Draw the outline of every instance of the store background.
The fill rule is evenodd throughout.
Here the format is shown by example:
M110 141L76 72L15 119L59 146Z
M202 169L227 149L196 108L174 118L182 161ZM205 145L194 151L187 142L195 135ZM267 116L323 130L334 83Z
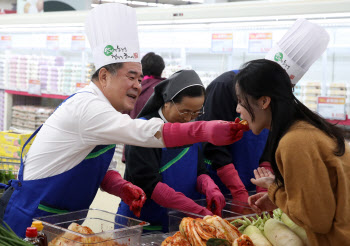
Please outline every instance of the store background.
M237 68L246 61L264 57L267 51L278 41L297 18L305 18L324 27L330 35L331 39L326 52L310 69L298 84L295 90L296 96L312 110L317 110L317 96L341 96L346 98L345 110L350 114L350 83L348 73L350 66L350 1L339 0L251 1L199 0L186 1L178 0L149 0L137 1L121 0L115 2L121 2L137 8L141 56L152 50L164 58L166 67L162 77L167 77L176 71L182 69L195 69L206 85L223 72ZM83 23L88 10L97 4L111 1L92 1L64 0L58 1L42 0L0 0L0 130L7 130L13 128L24 131L32 131L43 122L52 109L61 103L65 98L90 82L90 78L94 70L90 48L84 33ZM119 199L100 190L92 206L115 212ZM124 168L120 161L121 146L118 146L115 159L118 163L117 168L123 174ZM349 124L346 120L340 124Z

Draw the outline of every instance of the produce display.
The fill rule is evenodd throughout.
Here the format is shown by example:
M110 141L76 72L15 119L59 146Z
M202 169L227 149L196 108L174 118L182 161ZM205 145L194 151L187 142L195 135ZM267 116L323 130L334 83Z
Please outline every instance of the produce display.
M18 172L20 167L20 160L12 158L2 157L0 155L0 183L7 184L9 180L13 179L17 179Z
M87 246L91 245L98 246L126 246L126 244L120 244L116 242L114 242L112 238L104 238L97 236L86 237L82 237L78 235L67 232L57 237L49 243L49 246ZM89 234L87 235L94 234L94 233L90 228L86 226L82 226L76 223L71 223L68 228L68 230L82 234Z
M252 217L249 218L243 217L243 219L237 219L231 222L234 226L239 226L238 230L242 233L248 235L253 242L255 246L305 246L309 245L307 238L306 233L304 229L297 225L285 214L279 209L273 210L273 218L268 214L264 213L260 218L257 214L256 218Z
M251 239L246 235L242 235L235 226L231 224L226 220L218 216L214 215L215 216L206 216L202 219L195 219L188 217L183 218L180 224L179 228L179 232L175 233L175 235L167 238L163 241L162 246L189 245L194 246L217 245L251 246L254 245Z
M0 245L5 246L9 245L10 246L30 246L32 245L24 241L19 237L13 231L5 222L0 220Z

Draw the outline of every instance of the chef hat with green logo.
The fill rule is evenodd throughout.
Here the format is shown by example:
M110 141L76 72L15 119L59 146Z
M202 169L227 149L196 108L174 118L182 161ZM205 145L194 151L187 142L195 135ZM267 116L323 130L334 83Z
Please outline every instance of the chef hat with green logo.
M113 3L103 4L99 5L90 11L85 22L85 31L91 47L96 70L106 65L115 63L126 62L140 62L139 47L136 13L134 9L123 4Z
M322 54L326 49L330 38L325 29L318 25L310 22L304 19L298 19L277 44L269 51L265 57L265 59L274 61L281 65L287 72L293 84L296 84L308 70L311 66Z

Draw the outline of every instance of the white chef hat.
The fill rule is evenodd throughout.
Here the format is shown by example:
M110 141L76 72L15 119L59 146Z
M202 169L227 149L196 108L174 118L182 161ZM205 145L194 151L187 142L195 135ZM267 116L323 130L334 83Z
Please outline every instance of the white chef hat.
M85 22L85 31L91 47L96 70L106 65L115 63L126 62L140 62L138 37L136 13L134 9L125 5L116 3L110 3L108 4L103 4L99 5L90 11Z
M287 72L293 84L296 84L302 77L316 60L320 57L327 47L330 38L325 29L318 25L310 22L304 19L298 19L277 44L269 51L265 57L265 59L274 61L281 65Z

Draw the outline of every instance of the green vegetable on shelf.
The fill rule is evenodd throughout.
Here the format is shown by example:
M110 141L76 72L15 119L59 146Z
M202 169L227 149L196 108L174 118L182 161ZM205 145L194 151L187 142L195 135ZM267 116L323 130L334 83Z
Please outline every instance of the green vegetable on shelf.
M5 222L2 222L0 225L0 245L5 246L32 246L32 245L24 241L19 237L13 231Z
M264 233L267 239L275 246L287 246L285 245L294 246L304 246L304 244L302 240L287 226L282 222L275 219L270 219L268 220L267 220L264 226Z
M273 218L279 221L281 221L281 217L283 213L281 209L280 208L276 208L278 209L273 210Z
M6 171L0 170L0 183L5 183L5 173L4 172Z
M303 228L297 225L284 213L283 213L281 217L282 222L285 224L295 233L301 238L305 245L309 245L309 243L306 232L305 231Z
M241 225L238 229L242 234L246 234L253 241L254 245L259 246L272 246L271 244L264 235L263 232L264 225L267 220L271 218L269 214L267 213L263 213L262 217L256 215L256 218L252 217L249 219L245 217L242 218L244 219L239 219L235 220L231 223L235 225Z

